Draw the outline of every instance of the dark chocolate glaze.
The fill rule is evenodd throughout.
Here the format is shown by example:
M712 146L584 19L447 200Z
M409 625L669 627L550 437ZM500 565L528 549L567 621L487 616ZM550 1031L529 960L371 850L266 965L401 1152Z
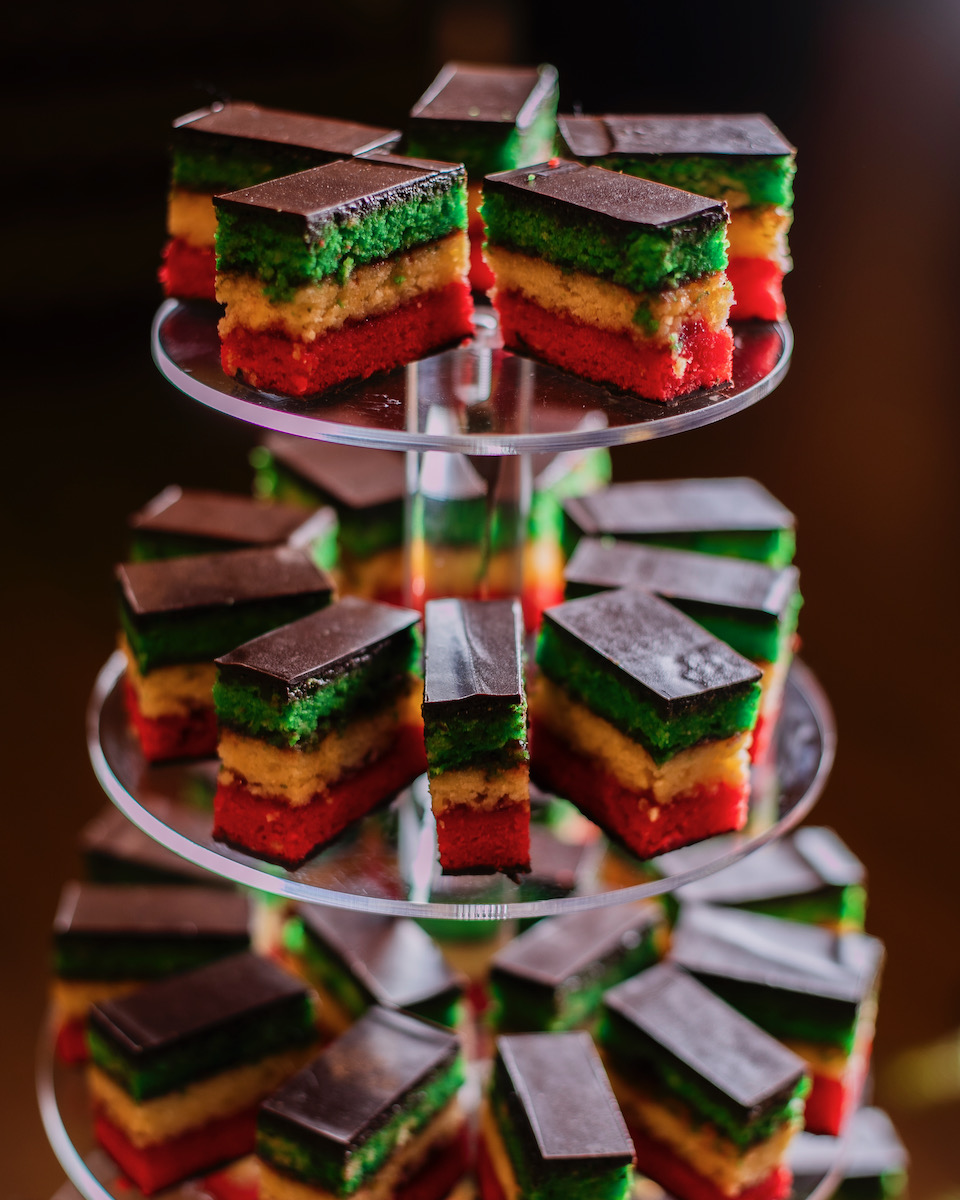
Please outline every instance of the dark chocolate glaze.
M392 502L402 502L405 494L405 453L335 444L271 433L264 438L264 444L277 462L315 488L328 495L335 504L353 509L364 509Z
M672 963L660 963L606 992L604 1004L743 1110L761 1109L766 1101L792 1091L806 1068L803 1060L720 999L706 987Z
M79 847L84 857L97 863L103 860L135 873L143 872L145 876L179 877L183 881L221 888L231 886L226 881L166 849L136 827L117 809L110 804L83 827L79 836ZM168 821L171 817L169 807L159 796L151 804L151 811L159 820Z
M300 506L259 501L240 495L195 489L185 489L171 484L128 520L129 528L136 530L215 539L249 545L273 545L293 539L302 544L309 528L318 534L334 520L332 512L309 512Z
M889 1116L881 1108L863 1107L852 1113L841 1144L841 1139L822 1135L798 1134L789 1148L789 1164L797 1177L821 1176L832 1167L842 1149L843 1179L879 1179L888 1174L905 1172L908 1165L908 1154Z
M240 950L249 942L250 905L246 896L238 892L195 886L103 885L70 881L63 889L53 926L53 933L58 940L75 936L107 938L132 935L139 939L202 938L212 937L236 940Z
M448 62L410 111L411 127L418 130L427 122L462 122L471 124L512 125L522 130L530 126L540 108L556 93L558 77L556 69L547 63L538 67L510 66Z
M575 890L585 869L594 856L594 846L584 844L560 841L551 831L540 824L532 823L530 827L530 853L531 869L525 880L525 889L533 895L537 889L548 889L553 894L567 894ZM537 789L531 784L530 793L531 808L536 806Z
M700 698L722 699L723 693L758 681L762 675L755 666L668 603L640 589L616 589L573 600L547 610L543 618L581 643L606 671L611 671L641 686L668 717Z
M589 167L567 160L550 160L557 165L545 164L485 176L485 187L490 190L535 196L550 206L596 215L627 231L642 228L658 229L693 222L709 227L727 221L725 204L656 182L595 167Z
M506 944L495 956L492 963L492 973L510 975L553 990L586 971L593 965L636 946L656 927L664 925L665 917L661 907L654 903L642 903L575 912L542 920Z
M425 675L424 712L436 713L441 705L459 706L492 702L520 705L524 698L522 662L523 621L519 602L515 600L474 601L445 598L427 602L425 614Z
M612 1167L633 1162L633 1146L598 1053L587 1032L575 1032L505 1035L497 1038L497 1051L522 1107L542 1159L552 1162L587 1160Z
M784 156L794 153L794 148L764 114L657 115L635 114L594 116L558 115L558 127L572 156L579 159L616 155L643 157L705 155L748 157Z
M317 152L333 159L387 148L400 140L400 131L332 118L327 118L296 112L266 108L251 103L231 102L186 114L173 122L176 136L210 135L247 141L274 143Z
M245 678L273 680L289 687L296 686L319 676L328 676L331 671L408 629L419 621L419 614L411 610L349 596L332 605L250 641L216 660L223 679Z
M774 568L759 562L626 542L612 542L585 538L580 540L563 573L567 584L595 590L622 587L641 587L667 600L685 601L717 609L725 615L777 621L785 615L798 589L799 573L796 567Z
M436 944L414 921L316 905L304 905L299 908L299 915L312 936L336 955L371 995L376 1003L388 1008L406 1008L447 995L453 996L463 991L466 981L449 967Z
M356 1145L388 1119L396 1105L429 1076L453 1061L459 1052L457 1035L402 1013L374 1007L313 1061L274 1093L261 1105L261 1117L293 1127L317 1139L347 1147Z
M791 529L795 526L795 517L755 480L741 477L711 479L684 479L614 484L589 495L564 501L564 509L585 535L635 535L737 530L752 532Z
M775 991L844 1002L855 1008L876 989L884 952L880 940L861 933L836 934L824 928L741 910L703 905L688 905L683 908L672 938L671 959L710 987L711 981L726 980L747 983Z
M330 577L313 563L306 550L287 546L245 549L213 554L118 565L116 573L126 605L135 617L309 595L329 596L334 589Z
M90 1015L91 1024L108 1036L127 1055L134 1058L164 1050L184 1041L288 1005L295 997L308 995L308 987L267 959L251 954L235 954L203 967L167 978L129 995L93 1006Z

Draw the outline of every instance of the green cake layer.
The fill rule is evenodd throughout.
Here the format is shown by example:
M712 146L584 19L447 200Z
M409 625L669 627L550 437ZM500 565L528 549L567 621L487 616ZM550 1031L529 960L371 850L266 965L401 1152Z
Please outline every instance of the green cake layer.
M448 129L440 128L438 122L427 132L413 132L407 140L406 152L409 156L463 163L471 182L480 183L484 175L509 170L529 164L544 162L553 156L555 148L556 126L554 99L553 107L539 113L523 132L513 126L503 129L468 129L462 123L450 122L455 127Z
M737 903L736 907L762 914L769 915L806 924L826 925L839 924L845 929L862 931L864 927L867 901L866 888L861 885L850 885L842 888L826 888L811 894L801 896L777 898L761 901Z
M526 704L495 703L477 708L462 709L447 720L428 705L424 713L426 750L432 777L448 770L467 766L478 760L484 765L496 765L504 769L527 761L526 744Z
M812 995L791 995L759 985L713 976L709 981L710 989L761 1028L780 1040L796 1039L829 1045L849 1054L853 1049L857 1034L858 1012L852 1011L850 1003Z
M603 669L579 642L546 620L539 636L536 659L542 672L588 708L644 747L658 765L702 741L723 740L754 726L761 694L760 683L750 683L727 690L722 700L708 694L668 720L658 709L653 697L638 684Z
M594 165L651 180L701 195L723 200L746 195L748 206L773 205L791 209L794 201L793 181L796 170L794 159L791 155L762 157L693 155L639 157L634 155L611 155L596 159Z
M525 197L511 188L509 194L487 186L482 208L489 241L552 263L564 269L584 271L638 292L663 290L723 270L727 264L726 224L692 222L659 229L614 228L614 224L579 209L566 210L546 204L540 196Z
M254 144L233 138L219 138L211 134L203 134L203 146L175 144L173 149L172 182L174 187L205 194L220 194L241 189L310 168L329 160L330 155L275 143L270 144L269 153L263 143Z
M80 980L152 980L203 965L216 959L246 948L246 943L235 939L171 939L131 937L103 938L72 935L67 939L58 940L54 954L54 970L58 978Z
M496 551L517 545L519 531L519 513L500 504L491 514L491 506L485 496L457 499L436 498L420 495L415 520L428 544L481 547L488 544L490 550Z
M668 548L692 550L710 554L758 561L773 567L787 566L792 562L797 547L794 530L774 530L770 531L734 531L639 535L617 533L617 539L660 546ZM563 547L567 558L571 556L582 534L574 523L565 517L563 529Z
M789 650L796 630L802 601L801 594L796 592L779 620L774 617L762 617L759 613L755 619L744 616L732 616L709 611L707 606L694 602L671 600L674 605L695 620L716 637L725 642L742 655L752 661L776 662L784 652Z

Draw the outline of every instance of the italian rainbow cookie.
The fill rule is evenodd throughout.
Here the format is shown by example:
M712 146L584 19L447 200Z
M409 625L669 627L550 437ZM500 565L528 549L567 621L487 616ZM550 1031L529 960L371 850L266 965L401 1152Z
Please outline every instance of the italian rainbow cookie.
M472 334L472 302L467 278L466 185L462 166L381 155L374 158L344 160L216 197L217 227L217 298L227 307L219 327L223 370L253 386L293 396L313 395L331 386L404 364Z
M536 357L602 384L609 384L661 402L731 380L733 340L727 321L733 293L725 275L727 211L725 204L649 181L563 160L553 160L544 165L487 176L484 185L483 215L487 231L486 256L497 280L493 297L506 347Z
M730 212L728 277L734 289L733 318L781 319L786 313L781 281L791 268L787 236L792 220L795 149L764 114L705 115L647 115L561 116L558 123L569 155L578 160L678 187L726 202Z

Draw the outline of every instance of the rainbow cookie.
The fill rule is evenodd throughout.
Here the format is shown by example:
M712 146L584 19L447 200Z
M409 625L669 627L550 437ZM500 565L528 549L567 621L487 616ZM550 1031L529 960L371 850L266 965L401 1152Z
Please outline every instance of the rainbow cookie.
M227 307L219 326L223 370L255 387L294 396L312 395L340 383L404 364L472 334L472 303L466 276L468 265L465 175L460 165L380 155L337 162L217 197L217 298Z
M145 884L154 885L187 884L224 888L232 886L227 881L177 855L148 836L135 826L112 804L102 810L83 827L78 838L78 847L83 860L85 877L92 882L102 884ZM158 796L151 810L159 820L171 820L170 806Z
M159 277L168 296L214 300L216 213L213 206L213 196L357 154L390 148L399 138L399 132L352 122L260 107L250 103L230 102L191 112L173 123L172 176L167 215L168 238Z
M553 160L546 165L487 176L484 185L483 215L487 233L486 256L497 280L493 297L506 347L544 360L602 384L610 384L653 400L665 401L731 380L733 340L727 321L732 292L726 277L726 205L663 185L564 160Z
M733 319L780 319L786 314L781 281L791 267L787 237L792 220L795 150L763 114L732 114L728 115L653 115L561 116L558 122L567 151L572 158L725 201L730 210L728 277L734 289Z
M862 1107L852 1114L842 1142L830 1136L799 1134L791 1147L791 1163L801 1194L809 1194L826 1172L832 1170L839 1156L842 1162L842 1179L834 1194L835 1200L894 1200L906 1191L909 1156L889 1116L877 1107Z
M353 822L392 797L425 769L421 715L420 643L416 612L348 597L331 607L249 642L218 659L214 697L220 732L218 748L221 765L214 802L214 836L267 861L295 867Z

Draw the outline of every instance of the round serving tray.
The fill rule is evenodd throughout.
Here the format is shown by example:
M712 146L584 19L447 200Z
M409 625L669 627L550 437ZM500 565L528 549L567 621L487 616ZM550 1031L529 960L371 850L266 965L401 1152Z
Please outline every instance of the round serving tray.
M211 303L168 300L158 310L152 328L152 356L163 375L188 396L223 413L261 427L303 437L378 448L415 451L444 450L480 455L553 452L623 444L655 439L707 425L749 407L773 391L786 374L793 347L793 332L787 322L746 322L735 325L734 378L731 384L663 404L595 386L573 375L501 349L495 311L483 305L476 312L477 335L466 344L359 383L328 391L320 397L297 400L253 389L222 373L217 328L220 309Z
M753 769L750 815L746 831L702 842L695 866L665 877L614 845L574 810L555 801L539 805L531 874L515 884L501 876L441 878L437 864L435 832L425 776L375 813L358 822L299 869L288 872L213 841L211 805L218 761L147 765L125 720L120 683L125 663L119 651L110 657L97 679L87 713L88 748L95 774L111 800L135 825L176 854L226 879L292 900L410 917L485 920L542 916L621 903L669 891L728 866L796 825L810 812L826 782L834 758L835 730L830 704L810 670L795 661L787 682L773 761ZM574 890L566 895L545 895L550 862L573 844L585 844Z

